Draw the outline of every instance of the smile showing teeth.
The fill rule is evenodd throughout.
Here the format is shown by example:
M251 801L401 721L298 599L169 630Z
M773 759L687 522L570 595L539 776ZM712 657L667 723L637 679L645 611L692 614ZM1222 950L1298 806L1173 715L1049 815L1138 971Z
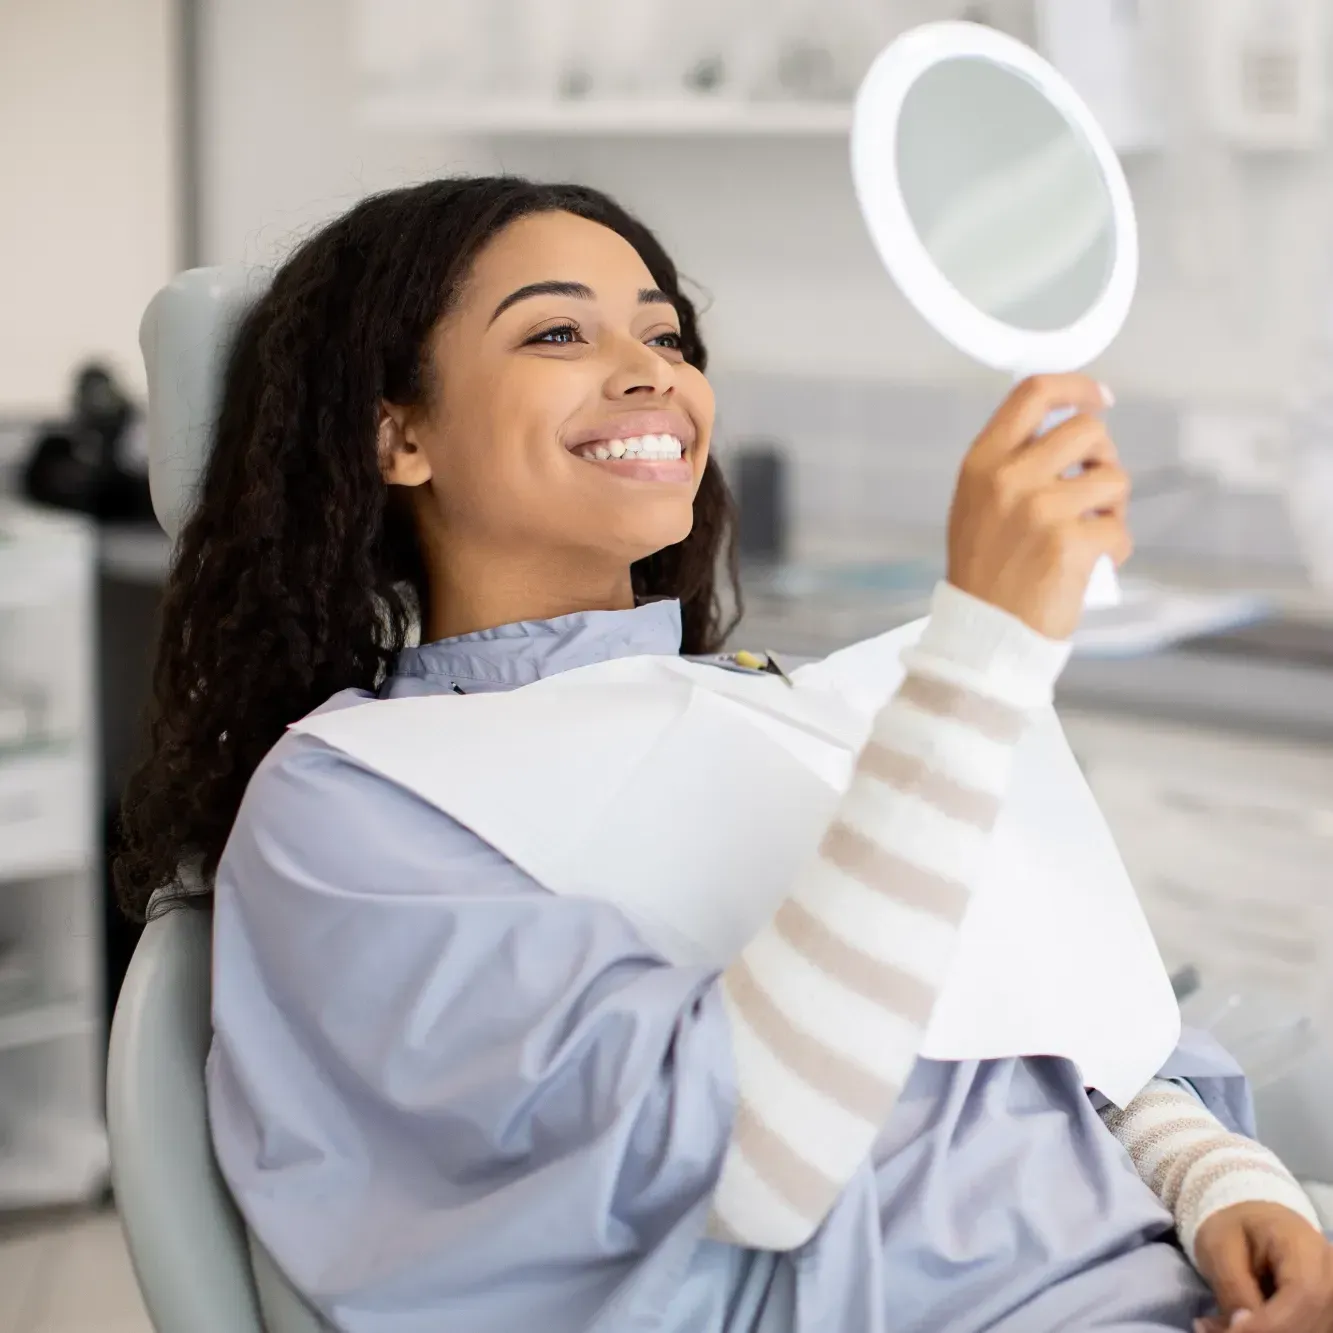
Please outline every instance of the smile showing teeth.
M573 451L578 457L592 461L601 461L625 459L639 459L649 461L674 461L682 458L684 450L680 438L668 435L646 435L623 439L600 441L580 446Z

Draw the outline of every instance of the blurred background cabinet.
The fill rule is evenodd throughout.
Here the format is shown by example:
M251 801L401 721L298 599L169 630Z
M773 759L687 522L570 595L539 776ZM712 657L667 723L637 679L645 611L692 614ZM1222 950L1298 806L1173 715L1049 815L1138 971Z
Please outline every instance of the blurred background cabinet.
M76 518L40 514L21 505L0 505L0 1207L41 1206L79 1201L98 1195L106 1179L107 1159L102 1117L102 1071L105 1018L102 967L102 897L94 672L96 539L92 527Z
M1066 732L1115 835L1169 967L1194 965L1204 978L1285 994L1308 1012L1326 1014L1333 995L1329 953L1333 945L1333 746L1123 717L1064 712Z

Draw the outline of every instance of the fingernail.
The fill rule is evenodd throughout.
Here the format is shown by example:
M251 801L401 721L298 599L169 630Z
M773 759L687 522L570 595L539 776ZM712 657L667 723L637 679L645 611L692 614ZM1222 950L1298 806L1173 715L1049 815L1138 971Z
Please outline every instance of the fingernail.
M1234 1329L1248 1323L1253 1317L1252 1311L1243 1309L1235 1312L1232 1317L1229 1327Z
M1100 383L1099 388L1105 404L1108 408L1114 405L1116 401L1115 393L1104 383Z

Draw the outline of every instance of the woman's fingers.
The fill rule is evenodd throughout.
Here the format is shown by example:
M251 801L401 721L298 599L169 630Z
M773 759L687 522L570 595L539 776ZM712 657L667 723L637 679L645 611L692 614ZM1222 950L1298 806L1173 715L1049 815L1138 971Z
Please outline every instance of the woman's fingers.
M1081 614L1089 577L1100 554L1110 554L1118 563L1127 558L1132 546L1123 520L1130 487L1105 428L1091 413L1107 404L1099 384L1083 376L1054 376L1025 382L1014 392L970 450L961 469L950 512L948 578L953 585L1012 614L1046 637L1063 640L1072 632ZM1031 437L1053 409L1073 406L1076 416L1037 441Z
M1200 1232L1198 1243L1199 1265L1217 1300L1220 1314L1215 1323L1225 1329L1237 1311L1255 1311L1264 1304L1264 1298L1255 1269L1255 1260L1248 1231L1243 1224L1224 1213L1210 1220Z
M1004 469L1041 484L1079 469L1107 465L1119 465L1118 452L1105 422L1098 417L1081 414L1032 442L1025 448L1015 453L1001 465Z
M1040 495L1040 502L1049 505L1054 513L1066 521L1102 514L1114 514L1123 517L1131 495L1131 482L1127 473L1116 465L1095 468L1078 476L1056 482Z
M1084 374L1035 376L1022 382L1014 389L979 436L975 448L977 453L993 461L1028 444L1051 413L1063 409L1072 409L1081 414L1098 413L1110 405L1109 393L1097 382Z
M1243 1326L1246 1333L1326 1333L1333 1328L1333 1253L1325 1239L1301 1220L1296 1225L1265 1237L1265 1252L1256 1257L1273 1278L1274 1293Z
M1245 1333L1326 1333L1330 1326L1326 1308L1315 1290L1300 1284L1290 1284L1281 1288L1241 1326Z
M1129 477L1118 468L1107 467L1052 483L1042 490L1027 493L1016 503L1015 514L1026 530L1046 535L1048 540L1059 534L1062 540L1078 538L1078 529L1095 520L1108 519L1123 530L1130 491Z

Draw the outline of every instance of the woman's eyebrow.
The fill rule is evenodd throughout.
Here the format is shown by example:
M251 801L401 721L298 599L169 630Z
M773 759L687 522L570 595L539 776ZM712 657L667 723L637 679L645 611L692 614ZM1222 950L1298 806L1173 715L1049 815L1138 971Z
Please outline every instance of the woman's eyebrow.
M504 312L519 302L539 296L548 295L563 296L581 300L595 300L595 292L584 283L556 280L545 280L526 285L509 294L498 304L489 322L493 323ZM666 304L674 306L674 301L667 293L657 288L647 288L639 290L638 297L639 304Z

